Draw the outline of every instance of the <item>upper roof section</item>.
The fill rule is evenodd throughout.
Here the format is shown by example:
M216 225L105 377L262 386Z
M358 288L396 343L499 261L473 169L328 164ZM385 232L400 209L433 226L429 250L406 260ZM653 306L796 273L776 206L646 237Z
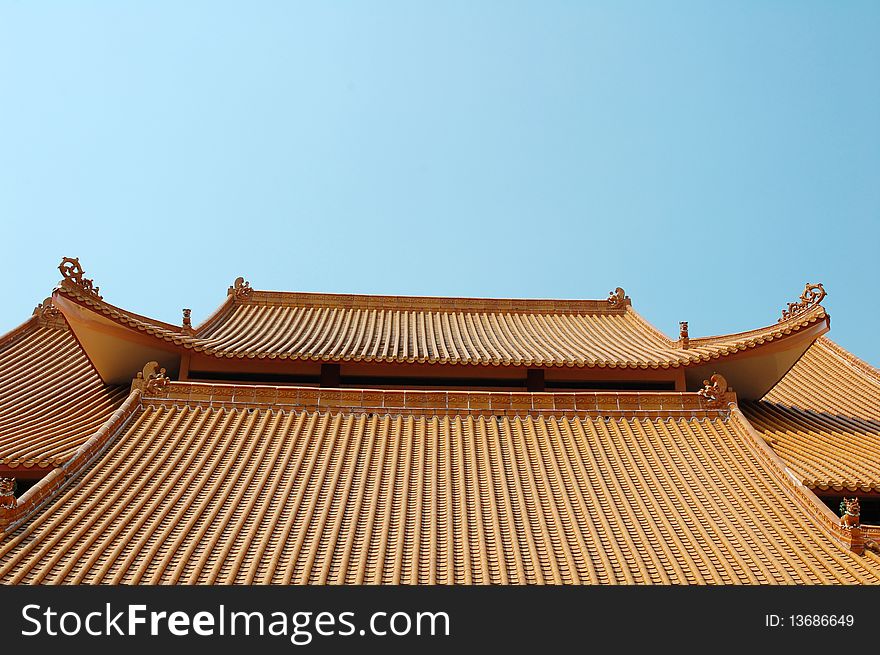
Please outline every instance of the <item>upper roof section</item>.
M92 358L105 380L126 381L145 361L156 360L173 372L177 364L159 351L182 354L187 351L214 358L312 362L468 365L551 368L555 367L641 369L691 368L696 385L713 372L718 361L759 354L770 359L739 377L736 367L720 371L740 389L743 383L755 388L744 389L746 397L761 397L790 368L814 339L828 329L829 318L820 304L819 286L809 286L800 303L791 303L782 320L770 326L748 332L690 340L685 325L677 342L667 338L634 311L630 300L619 287L605 300L531 300L442 298L270 292L254 290L240 277L229 290L227 299L201 327L174 326L128 312L105 302L74 260L74 273L67 273L54 298L87 349L91 349L86 331L114 334L129 341L153 348L153 352L140 352L119 371L120 351L114 348L116 365L106 367Z

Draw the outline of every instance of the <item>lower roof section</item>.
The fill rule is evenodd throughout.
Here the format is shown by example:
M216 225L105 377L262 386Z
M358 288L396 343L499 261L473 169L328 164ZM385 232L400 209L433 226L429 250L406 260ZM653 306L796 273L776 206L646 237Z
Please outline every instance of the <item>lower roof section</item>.
M753 425L764 433L776 452L795 470L806 485L818 491L880 494L880 372L857 358L827 338L823 337L815 342L797 364L762 401L743 404L743 410Z
M156 385L156 396L146 383L134 391L102 436L80 450L82 469L49 495L43 484L43 506L10 527L0 542L0 583L211 584L215 583L536 584L544 583L785 584L880 583L880 560L871 552L859 557L841 546L827 516L818 518L769 450L735 408L663 409L648 398L638 403L644 416L618 410L530 410L522 414L465 408L390 408L375 412L346 400L345 407L279 408L278 401L197 398L177 384Z

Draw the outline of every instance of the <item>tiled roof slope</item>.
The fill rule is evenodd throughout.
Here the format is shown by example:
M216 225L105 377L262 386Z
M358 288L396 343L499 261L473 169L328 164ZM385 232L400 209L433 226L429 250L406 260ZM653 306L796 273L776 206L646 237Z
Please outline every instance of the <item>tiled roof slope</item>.
M880 492L880 372L855 357L829 339L822 337L815 342L786 376L762 401L743 404L743 410L756 428L764 432L773 442L773 449L801 475L806 486L822 490Z
M605 301L513 300L370 296L253 291L239 297L231 294L215 315L193 333L137 316L77 290L74 285L64 284L57 290L123 325L185 348L220 358L297 359L340 362L349 361L405 362L489 365L651 368L665 368L699 364L775 341L826 319L827 314L819 305L788 320L760 329L738 334L691 340L686 350L654 328L632 309L628 299L614 306Z
M715 411L697 418L654 411L654 418L567 413L516 416L512 413L432 415L429 409L407 415L341 407L328 411L272 409L270 404L202 401L189 384L188 397L144 399L109 448L45 508L16 527L0 543L0 583L500 583L779 583L880 583L880 560L871 552L862 557L840 548L794 498L783 476L769 474L765 458L771 456L734 412Z
M122 403L128 391L125 387L106 385L102 382L57 310L48 309L45 316L39 313L18 328L0 338L0 464L12 467L53 466L65 460L106 421L109 415Z

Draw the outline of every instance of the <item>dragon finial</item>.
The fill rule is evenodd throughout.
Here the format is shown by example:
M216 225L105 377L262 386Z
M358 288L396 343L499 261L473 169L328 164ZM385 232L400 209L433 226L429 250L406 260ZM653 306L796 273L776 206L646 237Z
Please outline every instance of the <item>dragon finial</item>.
M141 372L138 372L136 377L132 383L132 389L140 389L144 395L153 396L161 394L167 388L170 383L170 379L165 376L166 368L160 368L156 361L151 361L146 364Z
M782 311L782 315L778 322L783 322L805 312L815 306L819 305L827 295L822 283L814 284L807 283L803 292L800 297L798 302L788 303L788 307Z
M617 287L615 290L610 292L607 301L610 307L622 307L628 299L623 288Z
M51 297L48 297L41 303L36 306L33 312L33 315L37 315L41 318L48 321L58 318L61 314L60 310L53 304Z
M0 509L14 509L17 504L17 500L14 495L17 487L15 478L0 477Z
M854 497L850 499L844 497L840 503L841 523L845 529L851 529L860 526L860 506L858 497Z
M64 279L62 283L67 282L78 288L82 291L99 299L103 298L99 293L99 287L94 286L92 279L85 278L82 266L77 258L64 257L58 267Z
M717 408L722 406L728 389L728 384L725 378L720 373L715 373L707 380L703 380L704 387L696 393L709 401L709 406Z
M229 287L228 291L228 295L232 295L237 299L247 298L252 291L250 284L242 277L237 277L232 286Z

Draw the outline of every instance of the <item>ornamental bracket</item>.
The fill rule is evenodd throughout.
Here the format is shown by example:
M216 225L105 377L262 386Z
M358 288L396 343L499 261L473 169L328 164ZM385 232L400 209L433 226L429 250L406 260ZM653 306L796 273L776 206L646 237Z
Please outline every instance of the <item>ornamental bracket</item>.
M820 304L827 295L822 283L814 284L807 283L803 292L798 302L788 303L788 307L782 311L781 317L778 322L786 321L799 315Z

